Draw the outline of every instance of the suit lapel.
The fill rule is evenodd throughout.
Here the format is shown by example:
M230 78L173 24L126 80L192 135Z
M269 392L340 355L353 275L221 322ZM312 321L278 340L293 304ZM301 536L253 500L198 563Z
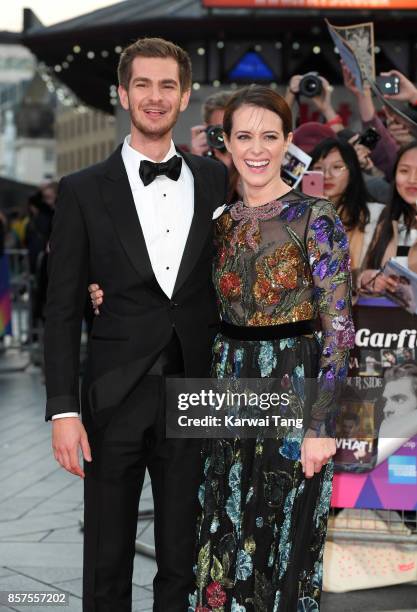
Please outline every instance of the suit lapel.
M154 274L128 179L121 155L121 145L109 158L105 163L104 186L102 193L103 200L116 229L121 243L134 268L140 276L151 288L159 293L163 293ZM210 198L210 193L204 180L197 160L193 156L180 152L182 156L193 174L194 182L194 214L179 268L173 294L177 292L184 283L196 264L212 224L211 217L215 207Z
M121 155L121 145L109 158L105 165L105 182L102 195L104 202L114 224L121 243L129 259L141 278L155 290L162 291L156 280L149 257L142 229L139 220L127 175Z
M181 151L181 155L193 174L194 182L194 211L191 225L182 257L173 293L174 296L184 283L197 262L212 222L211 219L213 208L213 202L210 201L210 195L207 184L205 184L201 176L201 170L195 158Z

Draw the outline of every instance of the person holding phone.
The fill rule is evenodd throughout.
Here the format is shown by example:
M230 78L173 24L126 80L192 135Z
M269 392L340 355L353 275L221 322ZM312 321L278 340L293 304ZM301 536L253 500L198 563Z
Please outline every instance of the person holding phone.
M335 138L322 141L312 152L311 170L323 172L324 181L323 186L323 196L332 201L343 223L348 235L352 270L355 277L362 265L365 255L372 240L380 214L384 208L384 204L372 202L367 190L357 156L352 145Z
M408 108L402 108L402 112L413 121L417 123L417 88L407 77L397 70L390 71L381 73L376 79L376 83L382 93L387 100L391 100L408 103ZM401 147L408 144L414 139L412 131L406 120L402 121L401 117L392 112L388 107L384 107L384 112L386 116L387 129L397 144Z
M381 73L381 77L393 77L398 79L399 83L398 89L397 93L387 94L383 95L388 99L392 99L398 101L408 102L411 107L417 111L417 86L412 83L407 77L397 70L393 70Z
M395 140L376 113L369 85L365 83L362 91L356 87L355 80L348 68L341 61L344 83L345 87L355 96L357 102L357 106L364 130L372 126L380 135L380 139L370 155L370 157L375 166L383 172L388 181L392 180L394 164L399 147Z

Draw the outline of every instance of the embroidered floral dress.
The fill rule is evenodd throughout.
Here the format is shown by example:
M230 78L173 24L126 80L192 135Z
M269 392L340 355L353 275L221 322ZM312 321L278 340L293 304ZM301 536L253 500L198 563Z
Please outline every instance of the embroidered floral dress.
M307 425L319 435L334 435L336 412L335 383L346 378L348 354L354 340L352 319L348 246L346 233L330 202L291 192L274 201L252 209L239 202L226 209L217 222L217 255L214 267L214 278L222 320L237 326L272 326L320 318L322 332L290 338L258 341L234 340L219 334L214 343L213 376L219 378L250 378L275 377L286 390L298 389L308 377L320 381ZM199 494L202 510L197 529L196 590L190 596L189 612L313 612L319 610L322 579L322 558L332 486L333 466L331 461L311 479L304 479L300 459L303 431L298 435L291 433L283 437L246 439L240 438L207 440L203 451L205 462L204 478Z

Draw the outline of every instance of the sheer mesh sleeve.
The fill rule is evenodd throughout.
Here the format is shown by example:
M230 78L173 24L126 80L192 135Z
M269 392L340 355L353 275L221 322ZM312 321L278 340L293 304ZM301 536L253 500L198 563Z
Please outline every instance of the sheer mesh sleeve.
M354 346L354 331L351 308L351 281L348 242L344 228L331 203L326 201L320 201L313 204L306 235L306 241L310 267L314 283L314 300L321 323L323 344L318 378L317 395L312 407L309 428L315 431L317 436L335 436L335 425L338 409L338 393L347 375L349 350Z

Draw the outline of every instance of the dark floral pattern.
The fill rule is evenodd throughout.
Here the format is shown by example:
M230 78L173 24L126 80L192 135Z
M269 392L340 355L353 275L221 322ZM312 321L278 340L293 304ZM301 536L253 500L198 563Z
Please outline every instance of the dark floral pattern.
M277 325L319 317L322 331L313 335L259 342L231 340L219 334L213 348L213 376L220 378L270 378L279 382L282 389L303 400L310 391L306 380L315 378L319 383L307 425L318 435L333 435L334 429L337 384L346 377L348 352L353 343L348 246L343 227L330 202L292 193L256 209L249 209L240 202L228 208L217 221L217 257L214 269L214 281L223 320L236 325ZM204 479L198 495L202 509L197 529L196 590L190 596L189 612L279 612L283 610L298 612L318 612L322 581L322 560L332 486L333 464L329 463L311 479L304 479L299 457L305 429L274 438L239 439L207 440L204 447ZM288 416L300 417L300 402L291 401L285 409Z

